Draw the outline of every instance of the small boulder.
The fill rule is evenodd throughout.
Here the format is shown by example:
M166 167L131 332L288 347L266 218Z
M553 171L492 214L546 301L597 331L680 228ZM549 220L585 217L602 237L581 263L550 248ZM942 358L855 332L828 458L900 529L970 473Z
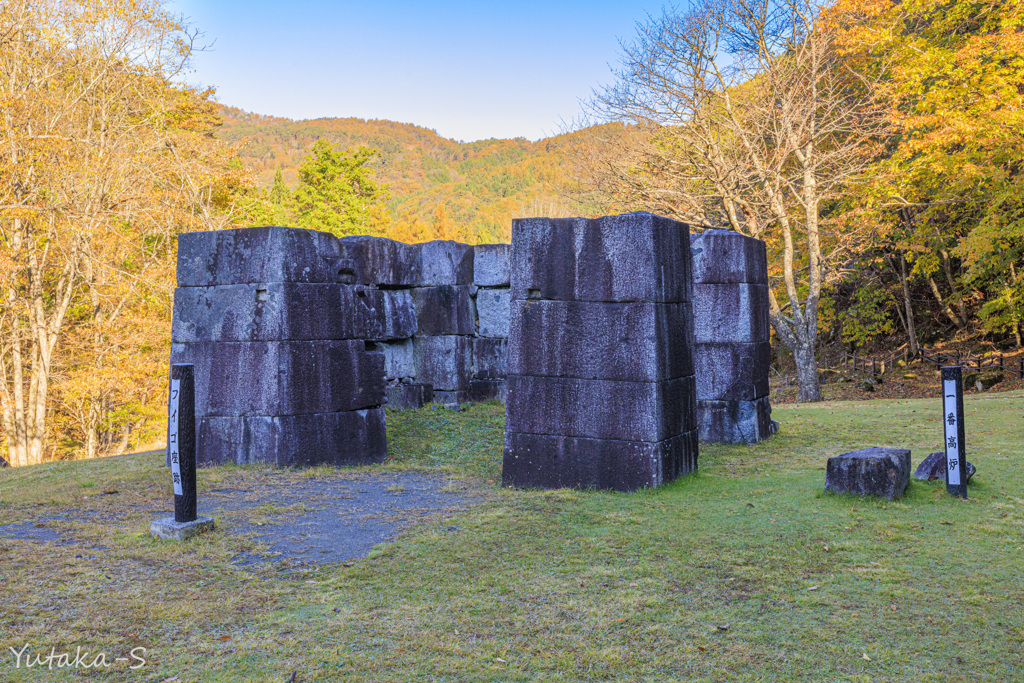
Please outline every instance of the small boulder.
M901 497L909 484L911 461L911 451L907 449L900 449L873 447L843 454L828 459L826 471L825 489L834 492L876 496L892 500Z
M9 467L9 463L1 456L0 457L0 468L2 468Z
M928 481L934 479L945 480L946 454L943 452L933 452L922 461L915 471L913 476L920 481ZM969 483L976 470L975 466L967 461L967 480Z

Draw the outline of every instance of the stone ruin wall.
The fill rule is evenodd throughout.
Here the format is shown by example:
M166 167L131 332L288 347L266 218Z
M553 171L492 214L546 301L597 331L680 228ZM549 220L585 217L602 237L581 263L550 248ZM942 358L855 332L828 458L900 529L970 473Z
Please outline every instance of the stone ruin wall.
M369 237L345 237L340 240L342 252L353 264L350 281L376 289L384 299L387 317L394 321L388 336L371 347L384 353L389 407L418 408L432 401L448 404L505 397L509 311L509 244L473 246L449 241L439 241L410 245L388 239Z
M700 440L706 443L756 443L774 433L769 396L769 370L771 360L768 281L766 245L762 241L729 231L710 230L691 236L695 333L694 355L697 381L697 417Z
M601 488L628 491L665 483L697 469L696 394L693 359L693 318L688 225L646 213L592 219L524 219L513 221L512 312L503 476L505 485L548 488Z
M342 282L350 265L343 257L339 241L331 235L307 230L263 227L181 234L179 242L170 363L192 363L195 367L197 453L199 464L264 462L281 466L330 463L340 465L382 462L386 456L384 353L368 351L366 340L385 339L392 321L386 317L382 292Z
M664 426L662 397L673 380L696 381L696 411L682 409L671 439L691 434L693 419L703 442L756 442L772 432L768 394L767 276L763 242L716 230L692 236L693 272L683 283L687 299L666 300L663 292L644 300L617 300L616 288L643 282L655 261L639 261L605 244L592 243L592 252L574 252L568 236L583 239L592 221L550 221L566 234L517 228L516 271L537 279L547 267L551 283L519 291L512 303L509 245L468 245L443 241L412 245L374 237L337 237L316 231L272 227L185 234L180 236L171 361L196 364L197 434L201 463L264 461L279 465L373 463L386 458L384 407L419 407L430 401L457 403L505 397L510 361L512 382L551 384L538 378L561 375L569 393L589 387L615 407L602 429L624 428L622 415L643 415ZM540 436L556 437L564 458L581 458L590 437L568 426L560 431L548 426ZM685 445L653 479L666 480L695 466L696 446ZM657 426L638 440L622 439L623 443L665 445ZM511 421L517 435L537 429L517 426L530 412L524 408ZM641 374L652 396L629 395ZM659 269L688 249L659 253ZM544 420L556 419L544 403L530 408ZM687 333L693 338L691 354L677 340ZM510 322L517 340L508 359ZM580 353L600 338L605 347ZM533 218L517 226L549 225ZM641 329L650 333L639 341L630 336Z

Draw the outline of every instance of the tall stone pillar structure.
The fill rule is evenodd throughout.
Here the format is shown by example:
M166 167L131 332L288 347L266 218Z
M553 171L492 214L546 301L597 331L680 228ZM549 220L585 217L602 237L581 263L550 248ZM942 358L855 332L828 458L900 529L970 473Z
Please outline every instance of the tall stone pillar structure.
M696 395L692 349L691 261L688 225L645 212L594 219L521 219L513 222L511 270L511 317L509 335L509 367L503 478L504 485L547 488L600 488L627 491L663 484L697 468Z
M326 233L279 227L258 227L242 229L181 234L179 244L172 338L171 363L194 363L198 460L199 464L262 462L281 466L327 464L344 465L382 462L386 456L384 355L366 350L366 340L384 338L389 321L382 292L353 284L354 263L342 257L338 238Z
M697 419L700 441L707 443L756 443L772 434L771 408L769 399L770 335L766 246L762 241L730 231L710 230L690 236L693 258L693 293L695 336L694 356L697 380Z

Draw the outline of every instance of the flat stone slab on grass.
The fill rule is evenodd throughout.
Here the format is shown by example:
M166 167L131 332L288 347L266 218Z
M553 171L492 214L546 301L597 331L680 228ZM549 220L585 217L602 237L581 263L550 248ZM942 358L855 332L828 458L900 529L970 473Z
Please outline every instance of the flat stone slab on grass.
M907 449L872 447L829 458L827 464L825 489L833 492L875 496L892 500L901 497L909 484L911 461L911 451Z

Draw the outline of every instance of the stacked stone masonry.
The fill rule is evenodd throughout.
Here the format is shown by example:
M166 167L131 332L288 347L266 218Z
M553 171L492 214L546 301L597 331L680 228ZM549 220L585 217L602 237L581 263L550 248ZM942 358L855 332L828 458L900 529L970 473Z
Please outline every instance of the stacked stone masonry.
M506 485L548 488L605 488L627 491L665 483L697 469L696 390L692 349L694 337L688 225L644 213L593 219L522 219L513 222L509 364L503 480Z
M373 295L383 297L391 327L371 340L384 357L386 388L389 408L419 408L428 402L459 403L505 397L506 386L509 307L509 244L473 246L445 240L411 245L383 238L357 236L340 239L344 259L352 264L351 281L372 289Z
M347 282L353 266L344 259L339 241L330 235L307 230L264 227L180 235L172 338L171 363L194 363L196 383L197 453L199 464L264 462L280 466L327 464L344 465L382 462L386 457L384 353L368 350L365 340L383 336L395 322L388 318L382 292Z
M769 395L770 337L766 248L762 241L728 231L711 230L691 236L693 267L693 298L695 333L694 359L697 381L697 422L700 441L707 443L755 443L768 437L772 431L771 410Z

